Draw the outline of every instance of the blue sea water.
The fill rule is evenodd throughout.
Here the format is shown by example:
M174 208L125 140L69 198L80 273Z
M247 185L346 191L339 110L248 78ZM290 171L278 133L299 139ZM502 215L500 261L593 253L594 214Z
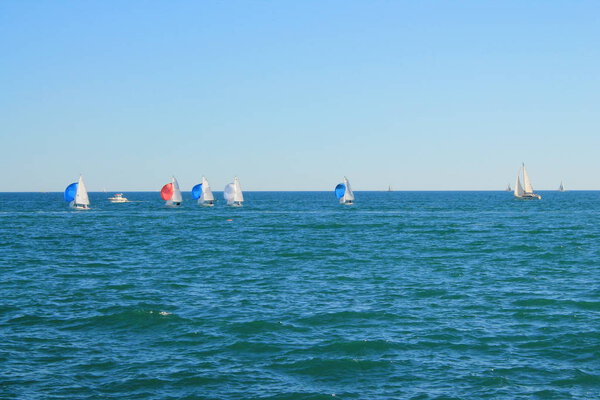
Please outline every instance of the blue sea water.
M2 193L0 201L0 399L554 399L600 399L600 192L564 192L546 192L542 201L517 201L507 192L357 192L355 206L339 206L332 192L247 192L244 208L229 208L220 203L213 208L198 207L187 196L181 209L165 209L157 193L124 193L133 203L110 204L105 193L91 193L92 211L68 211L60 193Z

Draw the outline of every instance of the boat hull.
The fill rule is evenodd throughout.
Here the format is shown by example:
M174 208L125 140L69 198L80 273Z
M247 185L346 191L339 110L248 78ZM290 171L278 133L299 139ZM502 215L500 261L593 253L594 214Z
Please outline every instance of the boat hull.
M88 205L78 204L71 202L70 204L70 208L74 210L90 210L90 208Z
M532 195L515 196L516 199L521 200L540 200L542 199L541 195L537 194L530 194Z

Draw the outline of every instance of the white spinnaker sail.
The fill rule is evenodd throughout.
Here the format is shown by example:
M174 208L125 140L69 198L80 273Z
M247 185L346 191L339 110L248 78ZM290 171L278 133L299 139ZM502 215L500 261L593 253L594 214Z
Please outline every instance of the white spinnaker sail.
M77 189L74 201L75 204L82 205L86 205L86 206L90 204L87 190L84 183L82 176L80 176L78 182Z
M210 187L209 183L205 177L203 175L202 180L202 194L199 200L203 202L206 201L214 201L214 197Z
M181 203L182 201L182 197L178 182L175 177L172 177L173 190L173 194L170 200L174 203Z
M234 187L234 192L233 201L236 202L243 202L244 200L243 194L240 185L239 180L236 176L233 183Z
M533 194L533 188L526 169L523 163L523 176L524 192L528 194Z
M519 170L516 181L514 191L514 196L518 197L522 197L524 194L523 188L520 181L520 172Z
M226 200L228 205L230 205L233 203L235 188L234 190L234 185L235 184L231 183L227 185L226 185L223 192L224 199Z
M354 201L354 197L353 192L351 188L350 184L347 178L345 176L344 178L345 192L343 197L342 200L344 202L350 201Z

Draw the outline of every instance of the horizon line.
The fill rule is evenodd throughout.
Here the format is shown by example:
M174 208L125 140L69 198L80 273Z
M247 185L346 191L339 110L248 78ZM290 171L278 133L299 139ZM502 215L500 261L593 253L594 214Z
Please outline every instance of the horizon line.
M509 191L502 189L404 189L402 190L352 190L355 192L380 192L384 193L403 192L503 192L512 193L513 190ZM121 192L126 193L160 193L160 190L102 190L88 191L88 193L117 193ZM304 192L325 193L333 190L251 190L245 189L244 192L271 192L275 193L282 192L287 192L291 193L298 192ZM40 194L61 193L65 191L0 191L0 193L36 193ZM592 191L600 191L600 189L570 189L563 192ZM539 189L538 192L561 192L557 189ZM182 190L183 193L191 193L191 190ZM224 190L213 190L213 192L221 193Z

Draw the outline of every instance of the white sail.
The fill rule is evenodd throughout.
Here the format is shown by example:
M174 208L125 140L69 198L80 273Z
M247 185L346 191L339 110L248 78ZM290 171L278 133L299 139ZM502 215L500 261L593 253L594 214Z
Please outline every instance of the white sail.
M175 177L172 177L173 191L172 197L171 197L170 201L174 203L181 203L182 201L182 197L178 182Z
M231 184L226 185L223 192L224 199L226 200L228 205L229 205L233 204L234 200L233 201L235 191L233 183L229 183Z
M522 167L523 169L523 178L524 192L527 194L533 194L533 188L526 169L524 163Z
M520 181L520 170L517 176L514 191L514 196L517 197L523 197L524 193L523 188Z
M242 191L237 177L235 177L234 182L227 185L224 189L224 198L227 202L228 205L240 205L244 200Z
M202 183L202 193L200 199L199 197L199 202L210 202L214 201L214 197L210 187L209 183L205 177L203 175L201 185Z
M74 205L78 205L89 206L90 202L89 201L88 193L82 177L81 174L78 181L78 182L76 194L75 193Z
M233 201L236 202L243 202L244 200L243 194L240 185L239 180L236 176L234 179L234 196Z
M347 178L345 176L344 179L345 191L344 195L341 200L342 203L350 203L354 201L354 195L349 182Z

